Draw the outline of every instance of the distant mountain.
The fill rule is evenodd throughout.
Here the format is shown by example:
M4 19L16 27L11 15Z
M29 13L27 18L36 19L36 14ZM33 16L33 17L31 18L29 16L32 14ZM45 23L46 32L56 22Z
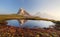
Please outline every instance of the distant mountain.
M21 8L21 10L20 8L17 14L25 16L31 16L27 11Z
M45 12L38 12L34 14L36 15L34 16L39 16L40 17L45 18L54 19L52 18L54 17L49 14Z

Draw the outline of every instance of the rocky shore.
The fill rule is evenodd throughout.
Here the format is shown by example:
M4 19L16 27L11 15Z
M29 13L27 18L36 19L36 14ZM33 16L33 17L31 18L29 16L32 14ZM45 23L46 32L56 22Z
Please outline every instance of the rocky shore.
M26 27L26 28L14 27L15 26L4 25L0 25L0 37L60 37L60 31L52 28L44 28L46 29L38 28L37 29L33 28L31 29Z

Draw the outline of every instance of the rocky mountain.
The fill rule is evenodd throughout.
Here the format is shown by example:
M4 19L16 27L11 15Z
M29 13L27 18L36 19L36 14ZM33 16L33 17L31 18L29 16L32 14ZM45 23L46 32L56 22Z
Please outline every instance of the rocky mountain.
M19 10L17 14L25 16L25 17L30 16L31 16L27 11L22 8L20 9Z

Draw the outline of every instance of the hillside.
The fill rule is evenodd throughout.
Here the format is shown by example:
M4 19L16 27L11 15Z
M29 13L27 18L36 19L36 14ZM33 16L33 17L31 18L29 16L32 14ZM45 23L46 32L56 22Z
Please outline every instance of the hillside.
M60 37L60 31L50 28L44 28L46 29L38 28L39 29L31 28L33 29L27 28L23 28L11 26L5 25L0 25L0 37Z

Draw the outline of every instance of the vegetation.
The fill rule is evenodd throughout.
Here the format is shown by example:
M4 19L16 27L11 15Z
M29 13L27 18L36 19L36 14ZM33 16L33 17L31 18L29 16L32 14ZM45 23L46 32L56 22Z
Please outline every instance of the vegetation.
M34 29L26 28L15 27L6 25L5 25L1 25L0 28L0 37L60 37L60 31L59 30L51 29L52 28L42 29L40 28L36 29L32 28Z
M56 29L56 30L60 30L60 21L55 21L52 23L55 23L55 26L52 27Z

